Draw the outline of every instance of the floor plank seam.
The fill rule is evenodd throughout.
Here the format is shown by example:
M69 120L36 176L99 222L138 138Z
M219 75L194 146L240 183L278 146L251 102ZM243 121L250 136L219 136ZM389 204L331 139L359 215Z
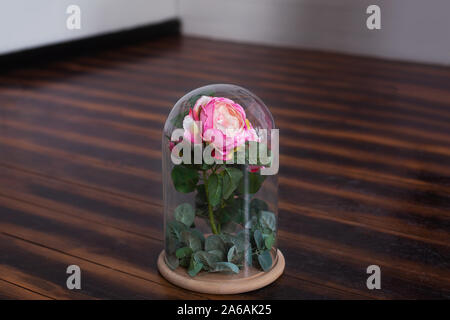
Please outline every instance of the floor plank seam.
M15 283L0 277L0 281L3 281L7 283L22 289L33 293L41 296L52 300L57 300L53 297L51 297L42 293L36 291L25 287L21 285Z

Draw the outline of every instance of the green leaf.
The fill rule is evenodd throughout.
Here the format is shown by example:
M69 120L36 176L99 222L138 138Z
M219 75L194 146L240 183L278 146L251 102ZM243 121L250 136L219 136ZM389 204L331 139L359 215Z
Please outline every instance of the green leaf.
M230 197L227 201L224 202L224 206L218 210L217 209L218 216L217 220L222 224L222 230L224 232L233 233L236 226L236 224L242 224L244 219L244 204L242 198L237 198L235 199ZM224 227L228 227L228 230L223 229Z
M240 181L243 176L243 175L242 171L236 168L225 168L223 172L222 171L223 177L223 198L227 200L230 196L236 189L239 185Z
M188 270L188 274L192 277L193 277L199 273L203 267L203 264L194 259L194 257L192 257L190 261L190 264Z
M212 250L208 251L208 253L213 255L217 257L218 261L222 261L225 260L225 252L215 249L216 250Z
M183 193L189 193L195 190L196 184L198 183L199 177L198 172L193 168L182 165L176 165L172 170L171 174L173 183L176 190Z
M233 245L232 240L235 236L232 235L227 233L223 233L219 235L218 235L226 245Z
M236 236L232 238L232 242L235 247L236 245L236 249L239 251L237 252L243 252L245 248L245 242L246 244L245 238L245 234L241 234L241 235Z
M228 262L217 262L214 266L214 268L209 272L226 272L239 273L239 269L235 264Z
M166 262L170 269L175 270L179 265L179 259L173 254L170 254L166 255Z
M181 239L183 243L184 243L194 252L198 251L202 249L202 244L201 240L198 236L194 234L190 231L183 231L181 234Z
M187 229L186 225L178 221L168 221L167 224L166 228L167 230L167 234L174 239L178 241L181 241L181 233Z
M258 249L262 249L264 244L264 239L263 241L262 233L258 229L254 231L254 238L256 245Z
M188 227L189 227L193 224L195 217L195 213L193 208L191 204L187 203L183 203L176 207L174 215L176 220L182 223Z
M206 92L192 96L188 99L187 103L188 103L189 108L193 108L198 99L202 96L214 96L215 92L213 91L209 91L207 92Z
M184 247L176 250L176 256L178 259L182 259L188 257L190 257L192 255L193 251L190 247Z
M182 128L183 126L183 121L185 117L185 116L189 114L189 109L182 111L172 119L172 124L173 124L175 128Z
M275 232L276 228L276 219L274 213L273 213L269 211L262 210L260 213L259 217L259 221L260 225L264 228L268 228L269 229L273 232Z
M205 240L203 233L202 234L199 230L195 229L190 229L190 232L195 236L200 239L201 243L202 248L204 246Z
M233 261L233 257L237 254L237 250L236 246L232 246L229 250L227 256L227 258L228 262L232 262Z
M265 251L264 251L258 255L258 260L259 264L261 267L265 272L269 271L272 266L272 258L269 251L267 250Z
M274 242L274 240L275 239L273 233L270 233L270 234L266 236L264 240L265 246L269 251L272 247Z
M261 175L259 172L254 173L250 172L247 172L247 179L245 176L240 180L240 184L239 185L238 190L241 194L245 194L245 185L247 182L248 186L248 193L253 194L257 193L265 179L266 176Z
M220 261L219 260L217 256L213 254L203 251L196 251L193 256L196 261L203 264L206 269L212 268L216 262Z
M217 174L211 174L208 179L208 197L209 203L213 206L215 206L219 204L222 198L222 176Z
M189 256L184 258L183 258L179 260L179 265L185 268L188 268L190 263L190 258Z
M231 219L234 212L232 208L228 206L227 206L218 210L217 219L221 224L225 224L229 222Z
M209 252L209 251L213 250L217 250L221 252L225 253L225 244L223 240L217 235L210 235L207 239L206 237L205 246L205 250Z

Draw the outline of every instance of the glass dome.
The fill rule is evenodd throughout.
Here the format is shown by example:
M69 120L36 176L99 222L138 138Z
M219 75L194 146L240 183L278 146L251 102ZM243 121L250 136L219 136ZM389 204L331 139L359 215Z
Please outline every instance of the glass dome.
M180 274L189 275L190 279L206 279L218 277L222 280L245 278L270 271L277 262L277 209L278 187L277 183L278 159L278 135L272 115L262 101L246 89L234 85L216 84L196 89L182 97L172 109L165 124L162 140L165 247L164 261L169 268Z

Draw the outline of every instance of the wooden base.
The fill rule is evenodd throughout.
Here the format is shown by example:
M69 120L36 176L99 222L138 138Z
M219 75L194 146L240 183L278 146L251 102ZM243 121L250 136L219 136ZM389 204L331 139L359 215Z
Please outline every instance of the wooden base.
M211 294L235 294L247 292L262 288L270 284L282 275L285 267L285 260L283 255L280 250L277 250L277 258L275 264L269 272L263 272L255 269L243 270L237 275L232 275L220 273L211 273L203 272L192 278L187 274L186 269L180 267L175 270L171 270L167 265L165 261L165 254L164 250L159 255L157 264L159 271L164 278L175 285L192 291Z

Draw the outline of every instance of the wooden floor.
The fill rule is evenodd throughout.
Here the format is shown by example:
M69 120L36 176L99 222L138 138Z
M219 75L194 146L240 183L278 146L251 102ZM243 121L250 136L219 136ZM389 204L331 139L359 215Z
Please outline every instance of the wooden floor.
M172 299L234 298L243 299L381 299L450 298L450 68L391 62L327 53L238 44L174 36L24 68L17 68L0 74L0 298L53 299L117 298ZM262 98L273 112L281 137L279 244L287 263L285 274L269 287L243 295L226 297L198 294L173 287L158 274L155 261L162 247L161 131L170 109L180 96L194 88L211 83L232 83L246 87ZM66 290L66 267L72 264L80 265L82 272L82 290ZM381 266L381 290L368 290L366 268L373 264Z

